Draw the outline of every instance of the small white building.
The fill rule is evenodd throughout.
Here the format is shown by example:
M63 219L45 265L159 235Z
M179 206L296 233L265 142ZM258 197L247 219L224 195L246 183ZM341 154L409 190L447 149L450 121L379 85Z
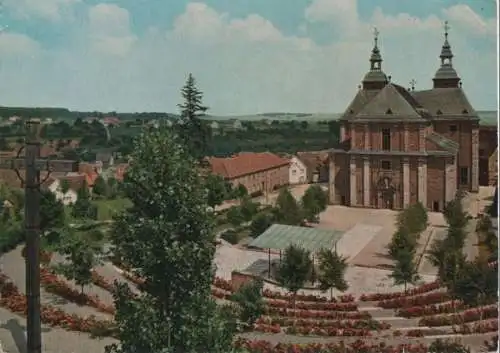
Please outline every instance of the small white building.
M61 187L61 183L59 179L56 179L49 184L48 189L55 195L56 199L61 201L65 206L70 205L75 203L77 199L77 192L74 190L70 188L66 193L63 192Z
M296 156L292 156L290 159L289 176L289 183L290 185L297 184L302 184L307 183L307 168L305 164Z

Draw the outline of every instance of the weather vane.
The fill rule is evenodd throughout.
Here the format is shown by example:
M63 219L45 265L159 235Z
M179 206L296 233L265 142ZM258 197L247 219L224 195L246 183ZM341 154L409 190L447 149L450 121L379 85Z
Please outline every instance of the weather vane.
M445 36L447 39L448 35L448 32L450 28L448 21L446 20L444 23Z

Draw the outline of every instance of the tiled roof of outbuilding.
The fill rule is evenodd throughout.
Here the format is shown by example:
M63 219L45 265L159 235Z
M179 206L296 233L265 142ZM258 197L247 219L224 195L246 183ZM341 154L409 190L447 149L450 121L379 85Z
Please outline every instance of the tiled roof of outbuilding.
M265 170L275 168L289 164L289 160L278 156L270 152L258 153L243 152L228 158L222 158L212 157L207 159L211 167L213 173L223 176L224 178L231 179L241 176L254 173Z

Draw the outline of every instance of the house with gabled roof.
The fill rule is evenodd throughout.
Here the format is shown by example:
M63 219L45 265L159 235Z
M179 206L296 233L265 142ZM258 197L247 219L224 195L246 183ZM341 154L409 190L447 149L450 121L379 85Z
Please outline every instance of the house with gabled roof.
M458 189L474 192L478 191L479 116L467 99L460 79L452 63L453 55L446 30L440 57L441 64L434 77L432 89L417 91L413 87L406 88L392 82L382 69L382 57L378 44L378 32L376 36L370 59L370 70L365 76L356 95L340 119L340 139L338 145L329 152L329 197L331 203L362 207L400 209L419 202L432 211L442 211L446 203L454 198Z
M276 189L281 186L288 185L289 181L289 167L290 161L275 154L268 152L259 153L247 152L242 152L233 156L226 158L211 157L207 158L212 173L222 176L227 181L236 187L240 184L245 186L250 194L255 194L268 192Z

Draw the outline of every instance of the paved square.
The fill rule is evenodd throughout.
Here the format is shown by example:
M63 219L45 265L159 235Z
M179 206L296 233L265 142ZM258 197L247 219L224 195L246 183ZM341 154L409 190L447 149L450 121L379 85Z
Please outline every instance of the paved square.
M373 239L382 229L382 227L377 225L357 224L346 232L337 243L337 247L336 248L337 252L343 256L348 258L349 263L355 259L359 252L369 244Z

